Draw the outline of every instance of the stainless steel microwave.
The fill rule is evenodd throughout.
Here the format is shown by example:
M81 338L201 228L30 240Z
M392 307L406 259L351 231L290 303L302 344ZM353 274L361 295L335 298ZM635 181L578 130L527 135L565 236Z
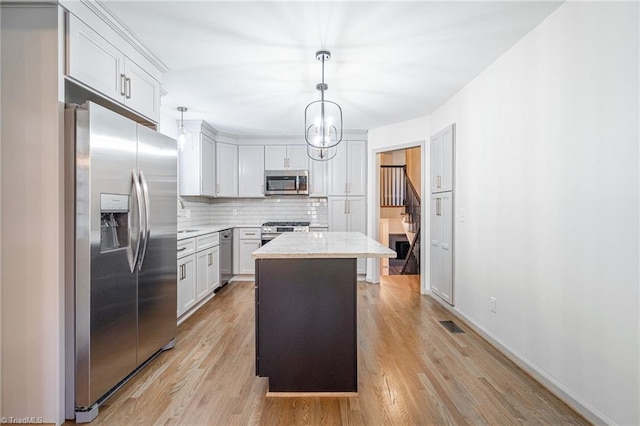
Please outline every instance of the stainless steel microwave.
M308 195L308 170L265 170L264 195Z

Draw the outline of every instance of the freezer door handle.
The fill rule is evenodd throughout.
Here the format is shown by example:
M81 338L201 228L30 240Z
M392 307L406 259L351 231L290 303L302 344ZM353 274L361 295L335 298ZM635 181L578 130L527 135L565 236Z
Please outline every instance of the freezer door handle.
M141 188L137 174L133 168L131 172L132 182L132 192L135 191L136 205L138 213L138 236L135 245L135 251L132 244L129 245L128 256L130 270L132 273L135 271L138 260L144 230L143 217L143 210ZM133 235L131 220L129 220L129 235ZM133 217L130 213L129 218Z
M144 230L143 232L144 236L143 243L138 264L138 270L141 270L146 253L147 248L150 235L150 202L149 191L147 181L142 170L139 173L139 178L141 183L141 187L143 196L144 206Z

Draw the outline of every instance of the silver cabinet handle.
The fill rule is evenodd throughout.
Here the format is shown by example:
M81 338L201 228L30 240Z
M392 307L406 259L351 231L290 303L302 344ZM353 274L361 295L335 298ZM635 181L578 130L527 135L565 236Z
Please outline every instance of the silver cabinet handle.
M126 77L125 80L126 83L125 88L125 95L127 99L131 99L131 79L128 77Z
M344 208L343 212L346 216L347 212L347 200L345 200L344 203Z
M256 235L256 233L254 232L250 233L246 232L248 233L245 233L245 235Z
M183 251L187 249L187 247L182 247L177 250L179 252Z
M441 198L437 198L436 201L436 214L437 216L441 216Z
M440 188L441 188L441 177L439 174L437 177L437 187Z
M348 191L347 184L345 181L345 195Z
M216 185L216 194L219 194L220 192L220 185L218 182Z
M126 92L126 78L125 74L121 74L120 77L121 81L120 82L120 94L123 96L125 96Z
M211 253L209 253L208 256L209 260L208 264L210 267L213 263L213 257Z
M347 185L347 193L348 193L352 192L350 190L351 186L350 188L350 182L348 182Z

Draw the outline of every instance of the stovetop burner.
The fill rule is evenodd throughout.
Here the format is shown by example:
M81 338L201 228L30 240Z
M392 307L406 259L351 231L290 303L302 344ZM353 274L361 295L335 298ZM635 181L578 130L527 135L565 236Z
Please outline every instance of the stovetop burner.
M282 222L269 222L263 223L262 227L263 226L309 226L311 222L300 222L288 221L284 221Z

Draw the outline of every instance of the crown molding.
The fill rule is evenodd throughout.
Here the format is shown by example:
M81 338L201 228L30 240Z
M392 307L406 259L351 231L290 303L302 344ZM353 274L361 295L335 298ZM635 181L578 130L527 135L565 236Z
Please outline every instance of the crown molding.
M80 2L95 14L139 52L143 56L163 73L166 73L169 69L135 34L135 33L122 22L101 0L80 0Z

